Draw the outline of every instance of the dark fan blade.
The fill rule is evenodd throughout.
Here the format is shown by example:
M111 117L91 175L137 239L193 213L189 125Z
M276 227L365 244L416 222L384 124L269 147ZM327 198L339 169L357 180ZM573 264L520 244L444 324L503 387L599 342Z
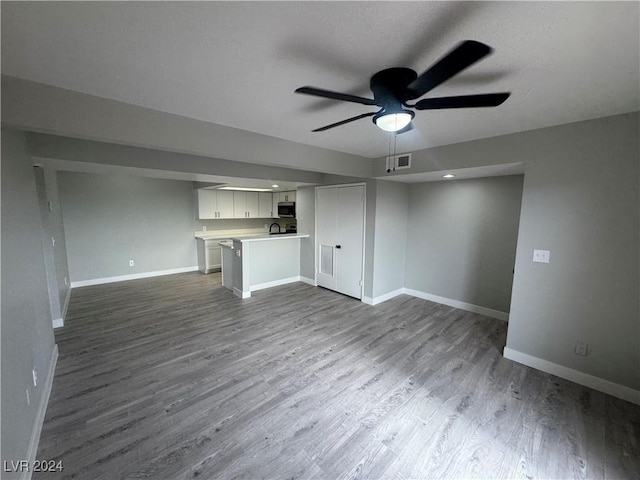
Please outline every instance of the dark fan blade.
M364 118L373 116L378 112L370 112L368 113L362 114L342 121L332 124L313 130L311 131L314 132L318 132L327 130L348 123Z
M352 102L361 104L366 105L371 105L375 106L377 104L374 100L362 97L336 92L305 86L307 87L302 87L295 90L295 93L298 93L316 96L338 100Z
M463 42L445 56L411 83L407 86L411 99L419 98L431 90L490 53L492 51L491 47L476 41L468 40Z
M407 125L407 126L400 130L396 132L395 131L395 135L399 135L414 130L414 127L412 122Z
M462 108L487 107L494 107L503 103L510 95L510 93L494 93L492 94L484 94L461 96L430 98L421 100L411 107L419 110Z

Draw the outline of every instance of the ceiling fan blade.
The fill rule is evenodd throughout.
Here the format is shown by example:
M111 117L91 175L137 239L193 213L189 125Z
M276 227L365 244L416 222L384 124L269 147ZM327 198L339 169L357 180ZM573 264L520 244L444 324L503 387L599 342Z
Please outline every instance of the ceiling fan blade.
M408 94L408 98L415 99L420 97L490 53L492 51L491 47L476 41L468 40L463 42L442 58L435 64L407 86Z
M375 106L376 104L375 100L348 94L336 92L305 86L306 87L301 87L295 90L295 93L305 94L310 95L337 100L357 103L365 105L371 105Z
M489 107L494 107L503 103L511 94L506 92L504 93L482 94L475 95L444 97L423 99L417 102L413 107L419 110L462 108Z
M323 131L355 121L364 118L373 116L378 112L370 112L368 113L362 114L342 121L312 130L312 132L318 132Z
M400 130L396 132L395 131L395 135L399 135L414 130L413 122L410 122L407 126Z

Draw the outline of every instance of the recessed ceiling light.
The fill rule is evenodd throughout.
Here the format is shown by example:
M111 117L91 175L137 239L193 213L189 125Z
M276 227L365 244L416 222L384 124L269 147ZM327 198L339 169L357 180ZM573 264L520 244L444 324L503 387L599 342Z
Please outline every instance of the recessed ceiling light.
M268 192L272 190L268 188L264 188L242 187L232 187L228 186L226 187L221 187L217 189L222 190L242 191L261 192Z
M275 184L270 187L274 188L279 188L279 185Z
M456 176L453 174L446 174L441 177L449 179L449 178L453 178Z

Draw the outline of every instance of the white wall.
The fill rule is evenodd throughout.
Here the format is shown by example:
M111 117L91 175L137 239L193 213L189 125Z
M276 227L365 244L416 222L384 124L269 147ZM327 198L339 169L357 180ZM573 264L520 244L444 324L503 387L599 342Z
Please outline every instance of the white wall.
M28 459L30 440L37 431L39 412L43 419L46 397L45 387L48 372L52 366L52 355L54 351L54 341L49 303L34 173L28 153L24 133L2 128L1 204L2 241L1 294L2 328L1 345L1 402L1 442L2 460L15 462ZM35 367L38 373L38 385L34 388L31 369ZM17 475L3 473L2 478L17 478ZM30 396L30 405L27 404L26 389Z
M509 312L521 204L523 175L452 181L445 181L414 184L410 186L406 274L405 286L410 289L502 312Z
M195 202L192 182L152 179L139 177L90 174L71 172L59 172L58 179L66 237L71 282L77 282L126 275L193 267L197 266L196 243L194 236ZM135 267L129 267L128 261L134 259Z

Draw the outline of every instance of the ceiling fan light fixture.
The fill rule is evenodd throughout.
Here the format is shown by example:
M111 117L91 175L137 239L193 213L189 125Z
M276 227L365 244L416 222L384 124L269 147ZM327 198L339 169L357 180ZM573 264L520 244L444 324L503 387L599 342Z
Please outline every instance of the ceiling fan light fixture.
M373 120L378 127L387 132L395 132L403 129L411 122L414 117L414 112L406 110L394 111L396 112L383 113L374 117Z

